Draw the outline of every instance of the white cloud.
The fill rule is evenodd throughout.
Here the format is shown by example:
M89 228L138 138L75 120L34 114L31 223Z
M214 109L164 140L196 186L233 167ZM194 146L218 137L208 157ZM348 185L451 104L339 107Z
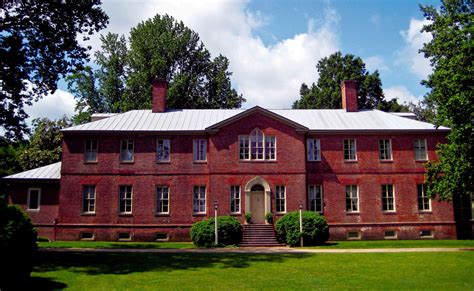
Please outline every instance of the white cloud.
M59 89L53 94L49 94L41 99L37 102L33 103L33 105L25 107L25 112L30 116L27 121L29 125L33 119L42 117L46 117L50 119L57 119L62 118L65 114L67 117L71 117L74 115L75 101L73 95L70 93Z
M388 66L386 65L385 61L382 57L378 56L372 56L364 59L366 66L367 70L371 72L372 73L376 70L378 70L380 72L390 72L390 70Z
M400 103L407 103L407 104L411 102L417 104L420 99L414 96L406 87L402 86L392 86L394 87L384 88L384 93L387 100L392 100L390 99L397 98L399 102Z
M270 108L288 108L298 97L299 87L302 82L311 83L317 80L316 62L321 58L329 55L339 49L339 43L337 34L335 30L339 21L339 17L335 10L328 8L324 9L324 19L309 19L307 30L290 38L278 41L273 45L265 45L261 39L254 34L255 30L268 24L270 18L257 11L249 11L247 7L248 1L163 1L142 0L138 2L126 1L104 1L103 7L110 18L110 23L106 31L101 31L102 35L108 31L128 35L130 28L135 26L140 22L156 15L168 13L198 33L202 40L214 57L220 53L228 57L230 61L230 69L233 73L232 79L234 87L248 100L244 107L260 105ZM99 48L100 43L97 36L92 40L92 44L95 49Z
M400 33L404 39L405 45L398 53L398 63L409 66L410 71L421 79L425 79L432 71L429 60L424 57L423 53L419 53L419 51L423 46L424 43L428 43L432 38L430 34L425 32L421 33L420 31L423 26L429 24L429 20L420 20L411 18L408 30L400 31Z

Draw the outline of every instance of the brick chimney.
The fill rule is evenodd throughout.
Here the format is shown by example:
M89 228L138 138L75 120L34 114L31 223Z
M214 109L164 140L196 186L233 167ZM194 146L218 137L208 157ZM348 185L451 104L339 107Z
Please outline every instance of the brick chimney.
M164 112L166 111L166 107L167 89L168 85L166 80L160 79L155 79L152 83L152 111L153 113Z
M345 80L341 82L342 104L342 108L347 110L345 111L349 112L357 112L358 110L357 93L357 81L353 80Z

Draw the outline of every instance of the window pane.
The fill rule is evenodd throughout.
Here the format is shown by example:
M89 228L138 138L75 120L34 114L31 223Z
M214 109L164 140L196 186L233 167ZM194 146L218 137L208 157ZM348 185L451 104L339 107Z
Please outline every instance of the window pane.
M40 208L39 207L40 191L37 189L31 189L29 190L28 209L32 210L36 210Z

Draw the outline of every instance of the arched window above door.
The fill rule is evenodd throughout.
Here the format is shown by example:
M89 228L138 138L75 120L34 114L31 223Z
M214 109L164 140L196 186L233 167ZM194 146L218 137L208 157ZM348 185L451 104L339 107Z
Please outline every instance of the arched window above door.
M257 191L261 192L260 191L264 192L263 191L265 190L263 186L259 184L255 184L257 185L252 186L251 190L252 192Z

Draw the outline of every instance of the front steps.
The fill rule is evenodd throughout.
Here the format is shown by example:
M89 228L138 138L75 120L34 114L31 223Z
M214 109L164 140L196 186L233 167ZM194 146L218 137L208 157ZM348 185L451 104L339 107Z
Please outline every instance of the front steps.
M275 231L274 233L273 225L269 224L245 224L243 227L243 239L240 245L242 247L267 247L286 246L278 242L275 236Z

